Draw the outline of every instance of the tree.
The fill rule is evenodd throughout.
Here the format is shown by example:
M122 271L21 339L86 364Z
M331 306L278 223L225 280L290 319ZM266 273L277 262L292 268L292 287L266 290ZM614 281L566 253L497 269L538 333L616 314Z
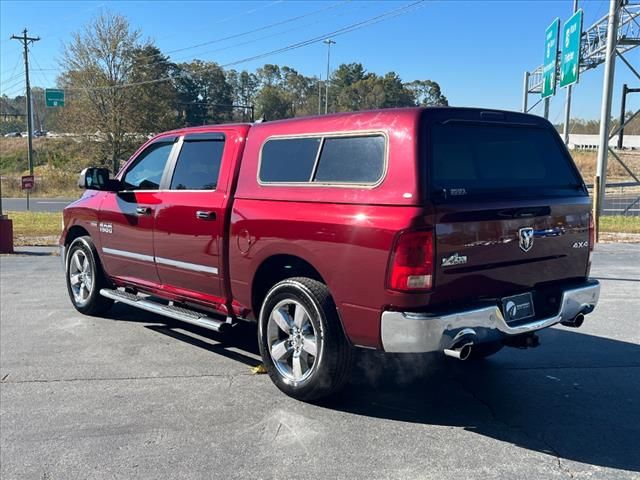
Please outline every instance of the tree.
M381 79L382 86L384 91L385 97L384 101L382 105L383 108L404 107L415 106L415 101L413 93L404 85L400 77L394 72L388 72Z
M257 69L256 74L257 77L262 86L270 86L279 85L281 80L281 74L280 69L278 65L266 64L262 67Z
M155 81L176 76L178 71L177 67L154 45L148 44L141 47L135 48L132 53L132 62L130 78L130 82L138 85L131 87L133 107L131 113L131 122L136 132L145 134L162 132L177 127L177 107L178 95L172 81Z
M417 105L422 106L448 106L448 99L442 94L439 84L437 82L429 80L416 80L405 85L413 93Z
M104 147L103 154L111 157L111 162L114 172L118 171L120 160L132 148L126 134L132 123L133 104L132 97L133 91L124 86L129 82L133 64L133 53L138 46L139 33L130 29L127 19L120 15L107 12L102 14L89 23L79 32L73 33L71 42L65 45L62 63L64 72L58 80L59 86L72 93L64 111L64 120L69 130L84 133L98 133Z
M259 88L259 81L256 75L245 70L240 73L233 69L226 72L226 79L232 89L233 95L233 100L236 105L240 105L248 107L254 106ZM234 115L241 120L246 121L246 114L249 113L243 109L239 116L237 108Z
M265 85L259 92L256 100L258 117L262 117L268 120L273 120L287 118L290 116L290 100L282 88L270 85Z
M180 73L176 78L176 85L178 92L179 103L182 109L183 121L185 125L203 125L209 123L220 123L231 120L233 116L233 91L232 87L228 82L223 69L216 62L204 62L197 59L192 62L179 64Z

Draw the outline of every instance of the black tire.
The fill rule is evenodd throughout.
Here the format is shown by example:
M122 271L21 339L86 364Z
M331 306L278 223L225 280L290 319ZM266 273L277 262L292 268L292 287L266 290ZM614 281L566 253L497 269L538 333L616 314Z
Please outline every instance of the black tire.
M468 360L480 360L488 357L493 355L497 353L504 348L504 344L499 341L491 342L479 344L474 345L469 356Z
M261 356L271 379L279 389L289 396L306 401L315 401L337 393L345 384L351 372L353 357L352 349L345 337L334 302L326 285L318 281L303 276L282 280L268 292L263 302L259 317L258 338ZM302 343L295 344L296 338L294 333L286 333L272 317L276 311L288 313L292 332L296 325L294 317L298 307L302 306L305 314L303 322L306 327L300 327L298 333ZM290 342L288 352L281 357L282 361L274 361L271 351L276 342ZM296 374L293 363L296 352L299 357L306 356L305 364L308 368L302 376ZM316 355L307 354L308 345L304 339L314 339ZM287 373L289 358L292 363L291 372ZM309 333L310 324L313 328L313 332ZM273 337L280 334L280 338Z
M90 236L84 236L75 239L68 248L65 265L65 276L68 293L75 310L87 315L98 316L107 312L113 304L113 300L100 296L99 290L109 286L94 245ZM72 283L72 277L79 274L82 280L74 279L80 283ZM79 266L85 267L84 261L88 262L86 273ZM76 256L79 260L80 264L76 264Z

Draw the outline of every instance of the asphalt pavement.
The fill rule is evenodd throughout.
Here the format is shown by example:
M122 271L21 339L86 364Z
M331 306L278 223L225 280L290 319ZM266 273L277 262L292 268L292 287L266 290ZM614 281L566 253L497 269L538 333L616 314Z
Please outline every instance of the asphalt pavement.
M39 212L60 212L70 203L78 199L80 195L75 198L29 198L29 210ZM27 211L27 201L26 196L22 198L2 198L2 205L3 211Z
M581 329L554 327L541 333L541 347L531 350L506 349L486 361L474 364L441 357L385 356L362 351L350 385L338 399L316 405L299 402L281 394L265 375L253 375L250 369L259 363L253 330L246 328L225 336L179 324L118 304L104 319L80 315L69 305L59 258L48 254L47 249L30 249L28 254L0 257L0 477L4 479L191 479L232 478L325 479L473 479L639 479L640 467L640 244L609 244L596 247L592 274L603 282L600 304Z

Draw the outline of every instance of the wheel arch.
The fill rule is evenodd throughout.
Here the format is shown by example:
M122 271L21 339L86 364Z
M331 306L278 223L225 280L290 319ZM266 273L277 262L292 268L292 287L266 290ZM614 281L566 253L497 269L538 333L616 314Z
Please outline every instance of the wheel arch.
M257 269L254 275L251 286L251 305L254 317L258 319L260 310L262 303L268 292L274 285L283 280L294 277L308 277L328 285L317 269L308 261L296 255L286 254L274 254L263 260Z
M69 229L65 237L64 245L68 247L74 240L80 237L85 236L90 236L89 232L83 227L79 225L72 225Z

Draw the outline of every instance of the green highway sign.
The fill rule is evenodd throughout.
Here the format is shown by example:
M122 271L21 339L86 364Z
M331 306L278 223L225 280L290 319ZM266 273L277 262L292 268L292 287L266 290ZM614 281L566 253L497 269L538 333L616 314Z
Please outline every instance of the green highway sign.
M63 107L65 103L65 97L64 90L56 89L45 89L45 99L47 107Z
M560 73L560 87L564 87L578 82L579 75L580 55L580 50L583 16L583 12L580 8L564 25L562 40L562 51Z
M542 98L546 98L555 94L556 86L556 75L558 51L558 40L560 23L560 19L558 18L545 30L545 52L544 57L542 79L543 77L542 94Z

